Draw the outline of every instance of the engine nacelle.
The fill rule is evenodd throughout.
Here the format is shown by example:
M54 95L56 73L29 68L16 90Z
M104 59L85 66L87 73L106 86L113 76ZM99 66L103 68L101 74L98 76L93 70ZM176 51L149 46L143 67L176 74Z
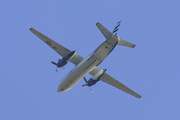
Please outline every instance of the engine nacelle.
M87 84L83 85L82 86L82 87L87 86L91 86L95 84L100 80L101 76L105 73L106 69L102 69L104 70L101 70L98 72L91 78L87 81L85 77L84 78L84 79Z
M67 64L73 57L76 53L77 52L73 51L69 53L67 55L61 59L59 59L57 65L56 63L57 67L61 67ZM53 64L55 64L54 61Z
M99 80L101 76L105 73L106 69L101 69L100 71L95 74L92 78L92 79L97 80Z
M74 51L73 51L69 53L64 57L63 58L67 63L72 59L76 52Z

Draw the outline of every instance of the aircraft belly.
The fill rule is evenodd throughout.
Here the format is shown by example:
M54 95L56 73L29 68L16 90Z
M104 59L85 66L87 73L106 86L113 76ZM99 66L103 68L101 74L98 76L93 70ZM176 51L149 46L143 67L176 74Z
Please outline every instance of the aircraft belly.
M89 59L83 62L80 66L76 67L67 75L65 77L60 84L58 88L58 92L63 92L69 90L71 88L77 83L87 74L92 70L93 70L96 65L99 64L100 61L97 59L96 58L93 54Z
M118 41L118 37L116 35L107 40L102 44L101 44L97 50L96 50L94 54L98 60L99 59L101 61L103 61L109 54L114 48L116 45Z
M78 65L67 75L62 79L62 81L59 86L57 91L59 92L63 92L69 90L71 88L77 83L87 74L90 72L97 66L106 58L116 45L118 40L116 35L107 40L102 44L98 47L94 53L85 59Z

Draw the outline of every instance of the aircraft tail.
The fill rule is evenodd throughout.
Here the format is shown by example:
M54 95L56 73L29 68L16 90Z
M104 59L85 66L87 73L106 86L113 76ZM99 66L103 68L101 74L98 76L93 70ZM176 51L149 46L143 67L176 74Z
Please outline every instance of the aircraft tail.
M114 29L112 33L116 35L118 30L119 30L119 28L121 21L119 21Z
M117 35L117 32L119 28L121 21L119 21L115 27L112 33L103 26L103 25L98 22L96 25L102 33L106 39L108 39L112 37L113 35ZM120 45L129 47L134 48L135 46L135 45L131 43L119 38L119 35L118 37L118 45Z

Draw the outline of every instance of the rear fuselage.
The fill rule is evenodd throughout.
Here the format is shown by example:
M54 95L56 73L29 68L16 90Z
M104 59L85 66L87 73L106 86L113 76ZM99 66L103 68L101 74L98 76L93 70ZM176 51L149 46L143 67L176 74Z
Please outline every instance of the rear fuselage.
M87 74L94 69L94 67L98 66L109 54L114 48L117 44L118 40L118 36L116 34L109 39L104 42L92 53L89 56L84 59L72 70L62 79L57 90L59 92L63 92L71 88L78 82Z

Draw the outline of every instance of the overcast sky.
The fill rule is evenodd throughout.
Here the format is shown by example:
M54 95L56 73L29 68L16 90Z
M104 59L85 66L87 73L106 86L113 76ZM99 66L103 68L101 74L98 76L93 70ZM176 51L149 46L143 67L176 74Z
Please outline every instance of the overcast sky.
M81 0L72 1L66 0L38 0L24 1L0 0L0 61L1 65L0 70L0 120L171 120L179 120L180 116L180 49L180 2L177 0L94 0L87 1ZM137 45L134 49L117 45L113 52L98 66L103 69L107 69L107 73L141 95L143 97L138 99L120 90L100 81L96 85L91 87L95 92L91 93L88 87L80 88L85 83L83 79L67 92L61 93L57 93L57 88L61 79L75 66L70 62L64 67L68 70L59 69L58 73L55 72L56 67L50 61L56 61L61 57L53 50L28 30L32 27L64 46L73 51L74 50L83 57L86 57L102 43L106 40L97 27L95 23L99 22L112 32L116 24L120 20L122 20L118 35L123 39ZM90 80L90 74L85 77Z

